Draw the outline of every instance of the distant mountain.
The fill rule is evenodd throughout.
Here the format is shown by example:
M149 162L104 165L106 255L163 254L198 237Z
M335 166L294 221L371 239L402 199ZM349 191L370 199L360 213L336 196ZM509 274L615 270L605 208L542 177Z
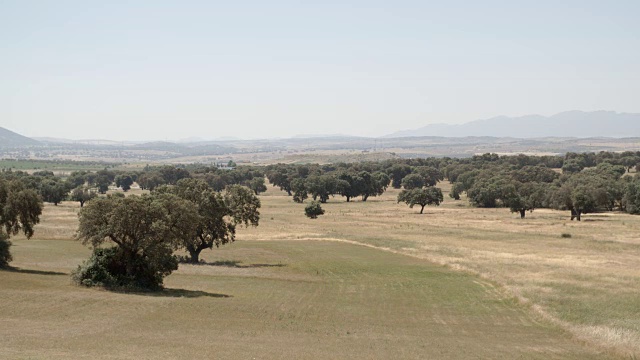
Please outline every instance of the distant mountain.
M220 136L222 137L205 138L207 139L200 137L190 137L177 140L176 143L181 144L192 144L212 142L221 141L237 141L242 140L241 138L228 136Z
M41 144L37 141L1 127L0 128L0 147L17 147L36 146Z
M586 112L578 111L568 111L548 117L537 115L530 115L518 117L511 117L501 116L457 125L439 124L429 125L413 130L400 131L383 137L388 138L431 136L454 137L481 136L523 138L566 137L586 138L593 137L612 137L616 138L631 137L640 137L640 114L605 111Z
M61 145L59 144L76 145L101 146L101 145L108 146L124 146L135 145L145 143L140 141L120 141L101 139L85 139L75 140L62 138L48 137L34 137L34 139L45 145Z
M338 134L299 134L289 138L292 139L310 139L325 138L329 139L334 138L355 138L359 136L357 136Z

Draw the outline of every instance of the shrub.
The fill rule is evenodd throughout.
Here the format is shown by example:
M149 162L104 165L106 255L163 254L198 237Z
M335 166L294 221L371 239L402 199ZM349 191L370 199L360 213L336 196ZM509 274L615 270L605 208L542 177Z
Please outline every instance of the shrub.
M305 207L305 215L311 219L315 219L319 216L324 214L326 212L322 208L319 201L313 201Z
M178 269L178 259L170 254L160 257L161 261L151 262L143 256L138 254L133 255L133 260L126 260L127 256L122 250L117 247L94 249L92 256L75 270L72 275L73 281L79 285L90 287L97 286L111 289L132 290L158 290L162 288L163 278L174 270ZM127 266L135 268L128 270Z
M3 238L3 234L0 233L0 268L7 268L12 260L12 258L9 248L10 250L11 243L10 241Z
M569 233L562 233L561 236L563 238L572 238L572 235Z

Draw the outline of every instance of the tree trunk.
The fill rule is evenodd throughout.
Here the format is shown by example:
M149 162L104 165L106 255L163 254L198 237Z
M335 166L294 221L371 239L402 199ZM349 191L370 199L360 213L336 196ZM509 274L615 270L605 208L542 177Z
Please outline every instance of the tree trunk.
M138 253L134 250L124 250L125 261L126 261L125 267L126 275L133 278L136 278L136 273L134 265L136 261L136 253Z
M576 215L577 221L581 221L581 211L577 210L579 211L576 211Z
M350 196L346 196L346 201L349 202L350 202Z
M364 195L363 194L362 201L365 202L366 202L369 196L368 194Z
M190 256L189 262L193 264L195 264L199 263L199 255L202 249L196 248L197 249L192 248L188 248L188 249Z
M519 210L520 212L521 219L524 219L526 215L526 209L521 209Z
M575 218L576 216L576 211L573 209L571 209L571 220L572 222Z
M420 215L421 214L423 214L423 211L425 207L425 205L421 205Z

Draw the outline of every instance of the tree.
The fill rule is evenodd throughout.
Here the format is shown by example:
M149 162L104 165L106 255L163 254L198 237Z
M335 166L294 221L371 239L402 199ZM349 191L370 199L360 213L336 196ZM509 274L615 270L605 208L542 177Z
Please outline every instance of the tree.
M214 191L204 180L194 179L182 179L173 187L160 187L157 192L173 194L189 202L192 208L196 209L198 217L191 222L196 231L189 237L185 236L181 244L189 253L189 262L198 264L200 253L205 250L235 241L236 227L240 224L258 226L260 214L258 210L261 206L260 201L252 190L244 186L234 185L227 187L224 194Z
M139 176L137 181L142 190L149 190L153 191L157 187L162 185L166 183L163 177L159 173L155 172L145 172Z
M577 173L583 170L585 167L584 163L578 159L570 159L565 161L562 167L562 171L564 174L568 174Z
M323 208L322 210L321 203L318 201L312 201L312 202L308 204L305 208L305 215L311 219L315 219L319 216L324 214L325 212Z
M398 189L401 187L401 183L403 178L412 172L411 167L405 164L393 164L387 171L391 179L392 183L392 187Z
M255 177L253 178L247 182L247 187L254 191L255 195L259 195L258 194L266 191L267 189L266 184L265 186L265 181L264 177Z
M134 181L131 175L119 175L115 177L115 183L117 187L121 187L123 190L125 192L131 189L131 185L135 182Z
M363 181L362 197L362 201L366 201L371 196L378 196L383 194L386 190L389 184L390 179L386 173L380 172L376 172L372 174L366 171L362 171L359 175Z
M640 179L636 178L635 180L627 184L624 200L626 204L627 211L632 214L636 214L636 215L640 214Z
M100 194L104 194L108 191L110 184L111 186L112 181L108 175L104 174L98 174L95 179L96 185L98 187L98 191Z
M429 187L425 188L419 188L408 190L402 190L398 196L397 202L403 202L409 205L410 208L413 208L416 204L421 206L420 214L422 214L425 206L432 205L439 206L443 199L443 195L441 189L434 187Z
M71 189L79 187L85 184L86 182L87 171L73 171L66 180L68 188L72 188Z
M98 196L97 195L96 193L90 189L81 186L76 188L71 192L71 197L69 198L73 201L78 201L80 204L81 209L84 205L84 203Z
M175 185L179 180L192 177L188 170L178 167L170 165L165 165L155 170L163 179L165 184Z
M272 170L267 173L267 177L270 183L274 186L279 187L281 191L286 191L288 195L292 195L291 183L294 178L292 174L289 173L289 168L282 166L280 166Z
M295 178L291 183L291 189L293 193L293 198L294 202L299 203L305 202L303 201L308 198L308 194L307 189L305 185L305 179L299 178Z
M590 213L595 211L599 208L605 208L610 206L611 200L607 188L607 183L613 179L594 172L581 172L560 180L549 194L549 203L556 209L571 211L571 220L577 219L580 222L582 214Z
M40 186L40 193L44 201L52 203L56 206L67 197L69 190L66 184L57 177L50 177L43 180Z
M161 289L163 278L177 268L177 259L172 253L182 246L185 238L193 238L196 228L192 225L198 221L198 213L191 203L172 194L147 194L140 196L118 197L112 196L91 200L79 213L79 226L76 236L84 245L90 245L95 249L91 259L75 271L74 278L78 283L89 286L100 285L107 287L126 288ZM113 249L100 249L106 243L116 244Z
M636 167L640 162L640 157L634 155L630 155L628 156L622 157L619 161L621 165L625 167L627 172L630 172L632 168Z
M319 199L321 203L326 203L331 195L334 195L337 191L338 181L334 176L330 175L313 175L306 178L305 186L312 197L315 200Z
M87 172L85 176L84 176L87 185L92 187L96 185L97 173L91 172Z
M528 182L526 183L515 183L512 189L515 190L511 193L504 194L504 204L509 207L512 212L519 212L522 219L524 219L527 211L533 212L537 208L542 208L548 194L546 194L548 185L543 183Z
M449 194L449 196L455 200L460 200L461 198L461 194L464 190L464 189L461 183L457 182L455 183L454 183Z
M499 201L503 201L515 192L514 185L509 178L499 175L487 178L487 177L478 178L473 182L473 186L466 192L471 203L479 207L492 208L499 206Z
M252 225L257 227L260 214L258 210L261 206L261 203L258 197L253 194L251 190L244 186L238 185L231 185L225 190L224 199L226 206L230 209L232 218L234 223L238 224L242 223L246 226Z
M42 200L35 190L27 188L21 181L17 180L7 181L0 179L0 268L6 268L12 259L10 251L11 242L9 240L11 236L16 235L21 232L29 239L34 233L34 227L39 221L39 217L42 212Z
M483 173L482 171L471 169L462 173L455 175L455 182L453 182L453 186L450 195L453 199L459 200L460 196L463 192L468 192L473 186L475 182L476 178L480 177Z
M403 178L401 183L403 188L407 190L409 190L417 188L421 188L426 185L425 184L424 177L418 174L413 173L408 175Z
M444 175L436 168L429 166L419 166L415 168L414 172L422 177L424 182L425 186L434 186L440 181L444 180Z
M533 182L544 183L551 183L559 177L558 173L552 169L548 168L544 166L525 166L517 170L514 170L511 175L513 179L521 183Z
M349 202L351 198L356 197L362 194L364 190L364 180L356 174L346 172L338 173L336 187L336 192L342 196L346 197L346 201Z

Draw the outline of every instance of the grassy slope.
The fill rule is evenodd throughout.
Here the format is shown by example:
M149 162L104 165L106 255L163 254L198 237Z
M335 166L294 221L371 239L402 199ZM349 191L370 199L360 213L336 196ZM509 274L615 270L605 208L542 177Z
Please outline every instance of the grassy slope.
M452 268L476 273L501 285L511 294L525 302L530 303L535 311L568 329L577 337L596 345L613 349L622 354L640 354L640 298L636 295L640 284L640 271L637 266L637 260L640 256L640 217L624 214L588 214L582 223L568 221L568 213L548 210L537 210L521 220L517 214L510 214L508 209L482 209L470 208L465 201L455 201L447 197L448 184L441 184L445 193L445 202L441 207L428 207L423 215L418 214L419 209L410 209L405 205L394 202L398 192L392 189L382 197L366 202L345 203L343 199L335 198L325 205L326 215L315 221L301 219L303 206L292 206L289 199L273 191L263 212L265 223L260 228L247 230L241 235L246 239L327 239L354 241L448 265ZM561 233L569 233L573 238L561 239Z
M485 282L417 259L359 246L335 242L245 241L207 254L208 261L218 265L185 266L167 279L168 291L160 295L120 294L72 286L66 274L77 261L87 255L88 251L75 242L55 240L18 241L15 249L16 265L28 270L0 273L0 316L2 320L0 353L2 358L226 358L525 358L600 358L595 353L573 341L558 328L534 319L531 314Z
M504 210L475 210L449 200L441 208L428 208L424 216L394 201L395 191L367 203L345 203L337 198L325 206L328 214L315 221L303 218L303 207L278 192L271 190L264 196L260 228L239 230L239 242L203 255L220 266L184 266L165 281L170 290L161 296L127 295L74 287L66 274L88 256L89 251L70 239L76 226L77 203L48 206L34 240L14 240L15 267L36 271L0 272L0 339L0 358L138 357L145 358L170 357L341 358L348 357L363 358L603 358L527 308L514 303L512 294L532 300L534 308L567 322L574 335L586 340L608 340L623 352L636 346L634 330L637 326L636 271L630 266L636 257L634 230L640 225L636 218L620 215L613 217L593 216L581 224L569 224L562 213L540 211L521 221ZM424 262L421 258L472 271L506 286L497 290L491 282ZM338 242L351 241L387 248L386 252ZM559 239L560 231L573 233L573 239ZM623 329L614 334L597 332L601 329ZM581 324L592 326L580 334ZM392 252L408 253L414 258L398 255Z

